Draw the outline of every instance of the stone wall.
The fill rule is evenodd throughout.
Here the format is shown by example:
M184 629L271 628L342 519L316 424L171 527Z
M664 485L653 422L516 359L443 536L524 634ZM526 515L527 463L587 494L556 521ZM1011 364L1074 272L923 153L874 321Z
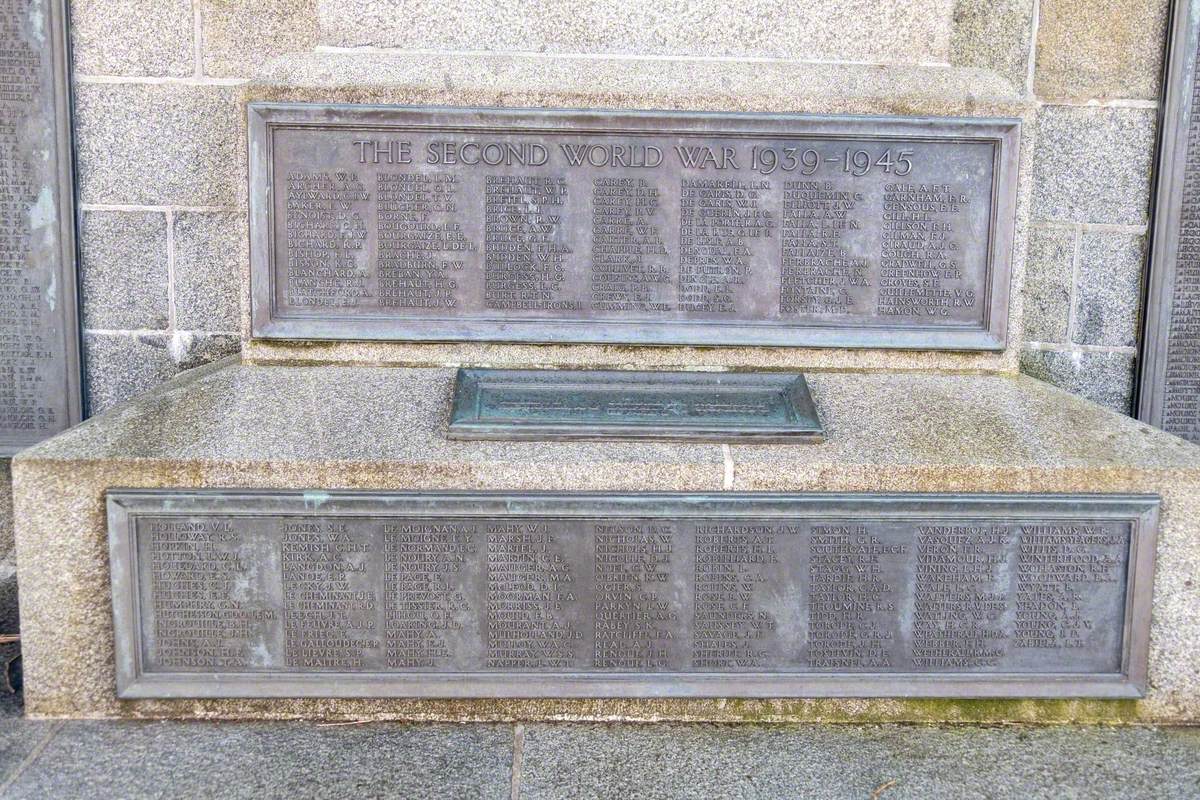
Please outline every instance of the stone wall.
M1139 334L1143 267L1148 239L1148 215L1168 6L1167 0L1040 0L1031 88L1039 104L1032 219L1026 269L1023 371L1128 414L1133 403L1133 379Z
M768 2L734 7L663 0L639 4L636 19L620 0L591 0L583 5L512 0L447 7L429 0L124 0L118 3L77 0L71 2L82 225L82 275L89 410L95 414L187 368L237 350L241 286L237 266L243 220L236 200L240 175L238 85L250 81L271 57L304 52L473 52L536 53L552 58L772 60L869 63L891 70L958 65L984 67L1013 82L1038 106L1021 369L1122 411L1130 408L1167 1L1103 3L1098 0L923 0L884 7L857 0L822 0L805 6ZM437 25L410 25L412 19L438 19Z

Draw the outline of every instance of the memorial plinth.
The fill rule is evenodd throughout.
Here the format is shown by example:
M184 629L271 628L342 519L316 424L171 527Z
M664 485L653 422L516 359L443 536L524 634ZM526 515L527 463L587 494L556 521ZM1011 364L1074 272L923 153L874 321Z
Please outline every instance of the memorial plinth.
M1194 446L1033 380L1015 376L813 373L808 377L828 434L825 443L799 446L624 442L457 442L444 437L454 370L441 368L259 366L228 362L194 372L22 454L14 462L27 679L29 713L49 716L386 717L417 719L575 718L702 719L953 719L981 715L994 719L1189 719L1200 709L1200 693L1190 656L1200 638L1189 565L1200 538L1200 454ZM886 699L777 699L415 699L409 698L117 699L106 496L111 491L157 489L306 490L314 503L335 490L396 492L605 493L685 492L733 500L742 492L833 493L1089 494L1161 496L1148 683L1144 699L1117 702L1081 699L995 701ZM1016 518L993 508L990 523ZM452 694L473 694L467 682Z

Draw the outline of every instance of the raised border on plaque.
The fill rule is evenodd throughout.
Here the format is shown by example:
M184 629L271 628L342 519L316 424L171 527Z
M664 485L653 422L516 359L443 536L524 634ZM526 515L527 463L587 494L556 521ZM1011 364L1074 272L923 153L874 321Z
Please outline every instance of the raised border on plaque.
M824 429L804 376L799 373L509 369L459 369L456 374L447 436L456 440L626 440L785 443L819 443L824 441ZM506 389L527 399L516 398L507 413L489 407L485 395L501 396ZM650 406L625 412L611 407L613 402ZM727 408L717 407L723 399Z
M251 296L251 331L254 338L282 340L362 340L432 342L471 341L664 345L728 345L998 351L1006 348L1016 205L1020 120L1014 118L886 117L616 110L417 107L334 104L252 102L248 111ZM376 313L353 315L327 308L315 313L282 315L277 307L274 201L274 133L282 129L323 129L328 128L423 132L558 134L607 134L742 137L746 139L780 137L949 142L988 142L994 144L985 273L983 277L982 325L862 325L851 319L842 323L798 324L729 320L715 326L712 320L659 320L580 317L553 319L498 312L486 319L449 316L416 318Z
M1097 494L795 494L754 493L664 494L459 492L455 493L259 490L113 489L107 492L117 691L119 698L443 697L448 698L543 697L896 697L1139 698L1146 690L1156 535L1160 500L1157 495ZM296 515L364 517L386 515L440 519L450 517L519 518L765 518L804 515L810 518L892 520L1066 520L1084 518L1125 522L1130 526L1120 638L1121 666L1117 673L901 673L605 672L538 672L534 673L460 672L387 673L342 671L247 673L146 672L143 668L136 520L141 516L206 514L247 516Z
M17 155L27 155L34 181L41 180L43 187L38 199L38 214L48 214L49 222L30 229L32 261L24 266L51 275L41 282L45 291L42 313L53 328L46 331L57 360L53 378L42 391L48 405L60 412L53 430L28 436L0 433L0 457L10 456L82 421L82 387L76 269L75 190L71 120L72 107L69 68L66 0L31 0L30 12L42 11L42 19L34 26L43 34L41 72L36 78L29 116L18 115Z

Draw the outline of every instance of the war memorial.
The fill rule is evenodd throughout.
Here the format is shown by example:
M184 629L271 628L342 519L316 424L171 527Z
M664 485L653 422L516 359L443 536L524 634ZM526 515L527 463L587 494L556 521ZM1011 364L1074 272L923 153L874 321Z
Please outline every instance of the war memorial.
M368 760L363 775L320 778L295 796L468 796L715 796L941 796L1112 796L1189 796L1200 789L1200 743L1178 732L1200 721L1200 337L1198 3L1106 4L1065 0L767 3L436 3L341 0L115 2L12 0L0 6L0 222L0 557L0 580L21 611L2 664L21 692L21 725L50 726L0 777L0 796L46 796L123 775L132 796L242 796L235 776L168 792L146 735L214 737L195 752L259 752L237 737L313 736ZM807 751L788 766L755 756L706 783L687 769L617 766L642 749L672 763L755 751ZM372 754L404 749L430 784L386 791ZM96 737L111 729L150 749L96 772ZM939 757L977 766L939 784L919 777ZM309 744L289 742L239 772L296 759ZM1025 751L992 723L1016 724L1043 744ZM879 744L925 740L926 761ZM1022 758L1056 763L1048 784Z

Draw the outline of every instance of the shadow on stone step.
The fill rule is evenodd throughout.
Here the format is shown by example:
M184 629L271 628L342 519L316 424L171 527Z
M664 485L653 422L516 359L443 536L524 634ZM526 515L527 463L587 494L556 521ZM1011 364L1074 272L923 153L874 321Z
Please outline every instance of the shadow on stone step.
M19 633L19 614L17 598L17 582L15 574L0 578L0 715L7 713L12 705L20 706L21 672L20 645L19 640L13 640Z

